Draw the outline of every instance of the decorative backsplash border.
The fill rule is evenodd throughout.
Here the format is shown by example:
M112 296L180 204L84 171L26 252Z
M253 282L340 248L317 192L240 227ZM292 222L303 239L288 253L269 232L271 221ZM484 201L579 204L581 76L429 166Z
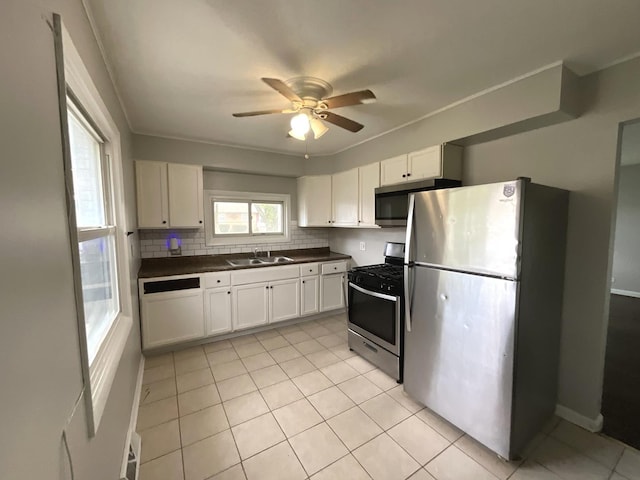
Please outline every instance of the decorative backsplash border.
M180 246L182 256L205 255L236 253L248 253L257 248L261 251L271 251L307 248L320 248L329 246L329 231L325 228L301 228L297 226L297 222L293 221L290 224L290 235L291 241L282 243L248 244L242 244L211 247L205 244L205 234L204 229L197 230L175 229L139 230L141 258L147 258L170 257L169 244L171 238L177 238Z

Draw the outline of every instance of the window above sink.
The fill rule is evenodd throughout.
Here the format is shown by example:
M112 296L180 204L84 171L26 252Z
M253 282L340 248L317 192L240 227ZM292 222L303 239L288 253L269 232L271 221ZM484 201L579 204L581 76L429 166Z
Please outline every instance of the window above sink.
M290 194L274 194L250 192L237 192L210 190L205 190L205 240L207 246L247 244L282 243L290 241L289 223L290 217ZM268 261L261 263L283 263Z

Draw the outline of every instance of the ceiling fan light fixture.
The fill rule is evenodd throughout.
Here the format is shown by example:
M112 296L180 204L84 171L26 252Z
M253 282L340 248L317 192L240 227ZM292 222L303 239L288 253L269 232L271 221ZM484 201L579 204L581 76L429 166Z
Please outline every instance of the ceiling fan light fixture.
M309 132L310 126L310 120L308 116L305 112L302 112L292 117L290 124L291 126L291 132L295 132L297 135L291 135L295 138L303 137L301 138L304 139L304 136Z
M314 135L314 139L318 139L324 135L329 129L324 125L322 121L316 118L312 118L310 119L310 123L311 131L312 129Z
M305 141L306 139L306 138L305 134L302 134L291 129L288 133L291 137L301 141Z

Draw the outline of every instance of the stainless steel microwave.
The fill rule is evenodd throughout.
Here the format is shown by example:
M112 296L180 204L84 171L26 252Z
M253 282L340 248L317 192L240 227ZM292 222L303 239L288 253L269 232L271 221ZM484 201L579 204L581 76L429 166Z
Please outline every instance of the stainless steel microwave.
M403 184L380 187L375 189L375 216L376 224L382 227L391 227L406 226L407 222L408 208L408 199L410 193L445 188L457 187L461 186L461 182L457 180L441 179L429 179L421 181Z

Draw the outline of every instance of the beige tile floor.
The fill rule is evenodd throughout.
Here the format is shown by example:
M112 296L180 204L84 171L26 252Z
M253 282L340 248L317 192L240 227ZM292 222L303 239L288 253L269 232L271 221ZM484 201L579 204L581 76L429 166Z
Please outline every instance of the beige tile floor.
M395 381L350 351L346 345L346 316L340 315L147 358L138 421L138 430L142 437L140 480L328 480L332 479L417 480L561 480L640 480L640 452L603 436L587 432L569 423L556 419L545 426L529 448L525 461L505 462L449 424L409 398Z

